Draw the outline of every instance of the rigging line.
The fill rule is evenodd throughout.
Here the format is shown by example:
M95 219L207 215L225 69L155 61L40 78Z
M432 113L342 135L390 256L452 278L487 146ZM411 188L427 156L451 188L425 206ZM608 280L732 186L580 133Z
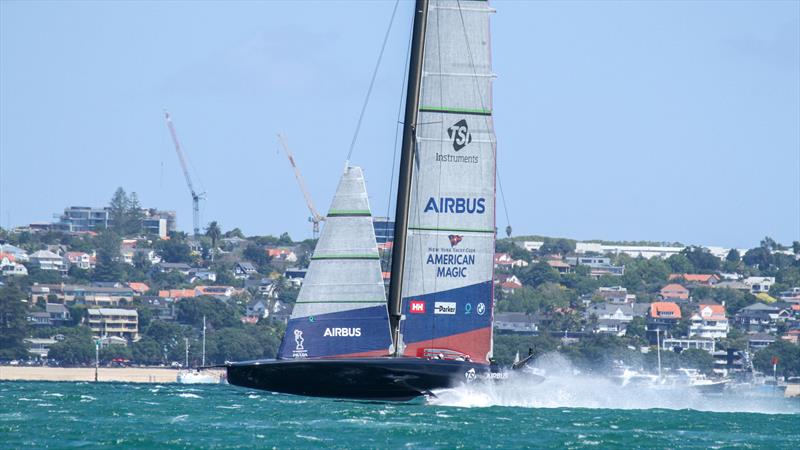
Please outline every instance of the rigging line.
M387 222L390 217L390 213L392 201L393 177L395 172L397 155L398 153L398 137L400 134L401 126L404 123L400 120L403 112L403 97L405 93L408 71L406 70L402 81L398 105L396 128L393 147L394 150L390 175L387 204L386 209L386 214ZM405 67L409 66L411 43L412 39L409 37L407 47ZM387 265L391 263L391 252L385 252ZM412 22L412 35L413 33L413 20Z
M374 85L378 71L390 34L400 0L396 0L394 6L381 48L364 101L360 113L354 133L347 156L346 161L350 161L357 139L363 119Z

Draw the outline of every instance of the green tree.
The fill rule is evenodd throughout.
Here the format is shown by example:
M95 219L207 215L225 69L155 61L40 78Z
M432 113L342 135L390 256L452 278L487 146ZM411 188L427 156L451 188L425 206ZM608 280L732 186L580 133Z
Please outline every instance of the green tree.
M130 200L126 192L122 187L118 187L113 195L109 204L110 214L110 218L112 223L111 227L120 234L124 234L126 230Z
M631 322L627 325L625 336L639 339L643 341L646 340L646 322L644 318L638 316L633 318Z
M100 360L106 363L110 362L114 359L120 359L131 360L133 357L132 351L130 347L126 345L107 345L100 350L99 355Z
M142 224L144 217L144 213L140 203L136 192L132 192L129 199L128 209L127 209L125 218L126 222L126 234L131 235L139 235L142 231Z
M271 259L267 254L266 250L261 245L250 244L244 249L243 255L246 260L250 261L256 265L260 273L269 273L269 266Z
M747 266L756 267L760 270L767 270L773 263L773 256L768 248L762 246L748 250L742 258L742 260Z
M559 272L545 262L542 261L521 269L518 276L521 282L525 285L535 287L541 284L549 282L559 282Z
M793 253L796 255L800 255L800 241L793 241L792 246Z
M227 238L237 237L241 239L244 239L245 237L244 233L238 228L234 228L234 229L228 231L224 233L224 237Z
M230 361L255 359L262 356L264 352L264 348L254 334L248 333L247 329L229 327L217 331L213 333L212 338L214 342L213 348L207 348L207 358L212 361L219 363Z
M48 354L48 359L53 359L67 365L79 365L88 364L94 361L95 357L95 346L92 340L91 333L89 329L85 327L78 327L70 334L66 335L64 340L53 345Z
M674 254L668 257L666 261L670 268L673 274L674 273L682 274L687 273L695 273L695 268L691 260L683 252L678 254Z
M709 250L703 247L697 246L691 246L685 248L681 253L691 262L696 271L705 272L713 272L719 270L720 262L718 258L711 254Z
M96 267L92 278L96 281L123 281L124 270L120 261L120 251L121 239L117 234L109 230L100 232L96 239L97 251L97 258Z
M222 235L221 229L216 221L212 221L206 229L206 236L211 239L212 243L212 254L216 250L218 241Z
M153 339L148 337L145 337L132 344L132 359L139 364L155 365L164 362L162 347L158 342Z
M24 340L28 333L27 318L27 305L24 301L25 297L24 293L15 286L12 285L8 286L0 287L0 358L5 359L11 359L22 358L27 355L27 349Z
M741 256L738 250L732 247L726 256L726 261L736 263L740 262L741 258Z
M759 370L766 374L772 374L772 357L778 358L777 374L785 377L794 376L800 376L800 345L794 344L784 340L778 339L767 347L757 352L754 358L754 366Z
M193 259L191 253L191 249L187 243L177 235L173 234L170 239L157 241L154 247L156 251L162 259L163 261L171 263L191 263Z
M216 329L241 325L239 319L240 315L238 310L223 300L212 297L205 296L201 296L193 299L178 302L177 307L177 318L179 322L201 328L204 315L206 318L207 326Z

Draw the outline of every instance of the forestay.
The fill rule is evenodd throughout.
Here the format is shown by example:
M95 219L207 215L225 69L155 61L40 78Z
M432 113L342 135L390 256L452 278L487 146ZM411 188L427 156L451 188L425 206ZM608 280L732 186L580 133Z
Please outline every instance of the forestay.
M321 235L315 250L280 347L279 359L358 356L382 356L387 354L391 343L385 294L378 252L363 174L360 167L349 166L345 170L337 189Z
M447 356L468 356L476 362L487 362L492 352L493 264L495 229L495 143L492 119L490 41L489 16L493 11L485 1L431 0L426 31L420 104L416 133L417 146L413 170L407 247L402 291L404 319L401 323L402 354L409 356L440 354Z

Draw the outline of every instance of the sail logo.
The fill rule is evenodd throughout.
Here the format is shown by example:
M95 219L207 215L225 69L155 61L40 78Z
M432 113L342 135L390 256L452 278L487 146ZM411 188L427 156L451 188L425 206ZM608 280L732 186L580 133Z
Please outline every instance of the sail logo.
M351 328L337 327L335 328L326 328L323 335L325 337L361 337L361 328Z
M409 312L413 314L424 314L426 311L426 306L424 301L411 301L410 304L409 308Z
M466 119L462 119L447 129L448 136L453 140L453 147L456 153L472 142L472 138Z
M455 247L457 245L463 240L463 236L461 235L449 235L448 237L451 247Z
M435 302L434 309L434 314L438 314L455 315L456 313L456 302Z
M296 348L292 353L293 358L307 358L308 356L307 350L304 348L304 344L303 331L296 329L293 330L294 338L296 344Z
M467 382L472 382L476 380L477 376L476 372L474 368L472 368L465 372L465 377Z
M485 198L443 197L430 197L425 206L424 213L432 212L439 213L470 214L483 214L485 211Z

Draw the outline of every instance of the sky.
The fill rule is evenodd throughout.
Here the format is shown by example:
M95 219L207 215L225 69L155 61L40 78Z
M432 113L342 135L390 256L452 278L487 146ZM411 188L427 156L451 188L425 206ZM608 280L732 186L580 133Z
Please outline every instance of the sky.
M309 214L285 156L279 150L276 134L284 132L318 210L326 212L340 176L394 3L390 1L94 2L0 0L0 225L6 227L51 220L68 205L106 206L117 186L137 193L143 206L176 210L180 230L191 231L191 199L163 118L163 108L168 108L191 164L195 184L208 195L202 206L202 224L217 220L225 231L238 226L248 235L289 233L295 239L311 237ZM623 2L597 1L495 1L492 20L495 132L507 213L515 235L533 234L581 239L679 241L688 244L754 247L766 235L786 244L800 239L800 1ZM397 187L392 164L414 3L401 1L351 161L364 168L373 215L394 214L388 195ZM505 229L506 215L498 196L498 226Z

